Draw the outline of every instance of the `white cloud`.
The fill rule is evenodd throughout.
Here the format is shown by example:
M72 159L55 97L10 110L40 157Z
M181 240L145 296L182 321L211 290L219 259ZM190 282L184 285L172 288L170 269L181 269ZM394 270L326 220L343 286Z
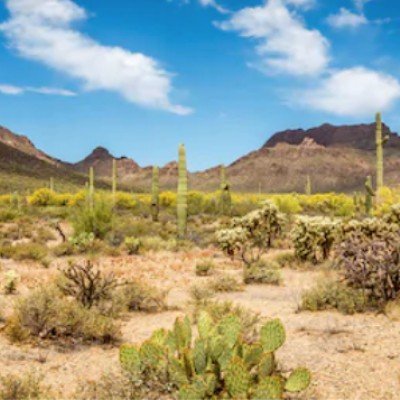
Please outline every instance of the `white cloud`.
M209 6L214 8L219 12L224 14L229 13L229 10L228 10L216 2L216 0L199 0L199 2L202 6L207 7Z
M76 93L72 91L64 89L49 87L21 87L12 85L4 84L0 84L0 93L8 95L19 95L23 94L27 92L36 93L46 95L54 95L70 97L76 95Z
M0 30L4 32L10 43L23 57L41 62L46 65L79 80L83 83L86 90L105 90L118 93L131 102L142 106L166 110L184 116L192 111L188 108L173 104L170 99L170 94L172 90L171 77L154 59L140 53L134 53L119 47L104 46L73 28L72 24L87 17L86 11L70 0L6 0L6 5L11 15L9 20L0 25Z
M317 0L285 0L285 1L287 4L306 9L312 8L315 5L316 1Z
M288 73L294 75L314 75L324 71L329 61L328 51L330 42L317 30L311 30L306 28L302 20L295 14L290 12L283 0L270 0L262 6L245 8L233 14L229 20L217 24L218 28L228 31L237 31L244 37L256 39L260 42L256 49L257 53L261 57L262 69Z
M371 1L372 0L353 0L354 4L354 5L359 12L363 12L365 4Z
M367 18L362 14L354 13L345 8L341 8L339 12L336 14L331 15L327 18L327 22L332 26L336 28L355 28L368 23Z
M378 111L384 111L390 108L400 97L400 82L395 78L386 74L361 67L341 70L332 73L327 79L323 80L317 88L296 94L296 102L314 109L342 116L349 116L360 117L370 115Z

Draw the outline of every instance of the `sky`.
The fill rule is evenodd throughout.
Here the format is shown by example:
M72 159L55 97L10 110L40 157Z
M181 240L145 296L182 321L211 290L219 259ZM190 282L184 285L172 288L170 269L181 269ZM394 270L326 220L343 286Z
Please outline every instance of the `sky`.
M397 0L119 0L109 1L85 0L0 0L0 125L27 136L42 150L65 161L77 162L98 146L105 146L113 155L133 157L140 165L162 165L177 158L178 143L186 143L189 168L194 171L232 162L239 157L258 148L275 132L286 129L309 128L325 123L340 124L371 123L376 112L381 110L385 122L395 131L400 131L400 5Z

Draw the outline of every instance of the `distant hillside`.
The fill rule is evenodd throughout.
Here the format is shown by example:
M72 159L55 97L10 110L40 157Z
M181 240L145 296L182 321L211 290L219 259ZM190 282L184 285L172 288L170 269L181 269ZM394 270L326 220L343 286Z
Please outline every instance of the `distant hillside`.
M54 178L56 188L59 190L75 190L84 187L87 177L73 171L69 165L52 158L39 150L26 137L14 134L5 128L0 127L0 193L7 193L17 191L33 190L41 187L48 186L50 177ZM99 181L98 185L102 187L108 187L104 182Z
M264 192L303 192L308 175L311 179L313 191L317 192L330 191L346 191L363 190L364 182L367 175L374 175L375 125L336 126L325 124L319 127L307 130L291 130L276 133L259 149L240 158L227 167L227 175L233 190L256 192L260 190ZM126 190L149 191L151 186L152 166L141 167L133 159L126 157L115 158L106 148L99 147L80 162L73 164L63 162L52 157L37 149L27 137L17 135L4 128L0 128L0 191L5 192L27 188L36 188L47 184L51 175L60 186L70 189L82 187L86 181L89 168L94 167L98 186L109 187L113 159L117 161L119 187ZM385 125L383 130L390 138L385 150L385 182L390 185L400 185L400 137ZM203 171L189 174L189 188L208 191L217 190L219 186L220 166ZM178 170L176 161L172 161L160 169L160 185L162 190L176 190Z
M315 143L319 144L326 147L345 147L363 150L375 150L375 124L369 124L337 126L326 124L321 125L321 126L307 130L300 129L296 130L288 130L276 133L267 141L263 147L273 147L279 143L285 143L295 145L301 144L305 138L313 139ZM389 140L385 148L400 149L400 138L397 133L392 132L388 126L383 123L383 134L389 136Z

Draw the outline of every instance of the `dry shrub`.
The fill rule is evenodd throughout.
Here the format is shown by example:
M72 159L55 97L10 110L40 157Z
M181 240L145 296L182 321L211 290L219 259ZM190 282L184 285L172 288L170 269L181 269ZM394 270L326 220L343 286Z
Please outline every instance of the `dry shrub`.
M3 246L0 250L0 256L4 258L9 258L13 259L17 261L22 261L29 260L41 262L47 257L48 251L47 247L43 245L36 243L21 243L14 246L9 245Z
M16 303L13 314L7 322L6 332L10 339L14 341L24 341L30 339L51 339L51 340L72 338L87 341L96 341L102 343L107 343L116 341L119 335L119 329L111 318L101 315L99 311L95 310L88 310L74 300L63 297L59 290L53 287L47 287L34 290Z
M236 278L231 275L227 274L222 274L214 278L210 283L210 288L216 292L234 292L243 291L243 285Z
M215 271L215 264L212 260L208 259L203 259L196 263L195 271L197 276L206 276L210 274L214 269Z
M126 306L129 311L141 311L151 313L159 312L167 309L166 298L169 291L162 291L157 289L152 286L136 281L138 282L130 282L125 285L120 292L121 300Z
M0 377L0 400L28 400L49 398L49 389L42 384L43 376L40 375L32 371L30 371L21 375L11 374Z
M110 299L112 290L119 286L117 281L112 273L105 275L97 268L95 266L91 260L87 260L81 264L71 262L67 268L62 271L62 278L59 283L59 288L64 295L72 296L86 308L90 308L101 301Z
M324 280L319 282L315 287L303 293L300 308L300 310L316 311L323 310L336 309L344 314L353 314L359 312L364 312L369 306L368 300L364 295L363 291L359 289L354 289L334 280Z
M282 280L280 271L279 266L275 261L267 260L259 260L259 261L249 266L244 268L244 282L247 284L253 284L251 283L259 284L263 284L280 285Z

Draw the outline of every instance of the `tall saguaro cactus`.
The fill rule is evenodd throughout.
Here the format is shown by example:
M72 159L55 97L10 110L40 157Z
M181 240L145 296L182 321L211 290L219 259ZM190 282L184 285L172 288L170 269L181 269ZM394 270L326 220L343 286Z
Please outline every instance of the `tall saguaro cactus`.
M117 163L116 159L113 159L112 166L112 197L114 205L115 206L116 199L117 185Z
M177 209L178 239L185 239L187 231L187 208L188 210L187 201L187 185L188 187L186 160L186 152L185 147L182 143L179 147L178 177Z
M221 201L221 211L222 215L229 215L231 210L231 204L232 200L231 199L230 186L227 180L225 166L221 165L220 179Z
M383 178L384 174L383 167L383 148L384 144L388 141L389 137L385 136L383 139L382 130L382 122L381 113L377 113L376 116L376 188L378 193L383 186L384 182Z
M307 195L311 195L312 193L312 188L310 175L307 175L307 178L305 188L305 194Z
M94 168L92 167L90 167L89 174L89 207L92 212L94 209Z
M158 221L159 211L159 170L158 166L153 166L152 181L152 189L151 208L151 212L153 221L156 222Z
M365 199L365 211L367 215L370 215L372 210L373 204L373 198L375 195L375 194L372 187L372 181L371 176L367 176L365 183L365 188L366 192Z

